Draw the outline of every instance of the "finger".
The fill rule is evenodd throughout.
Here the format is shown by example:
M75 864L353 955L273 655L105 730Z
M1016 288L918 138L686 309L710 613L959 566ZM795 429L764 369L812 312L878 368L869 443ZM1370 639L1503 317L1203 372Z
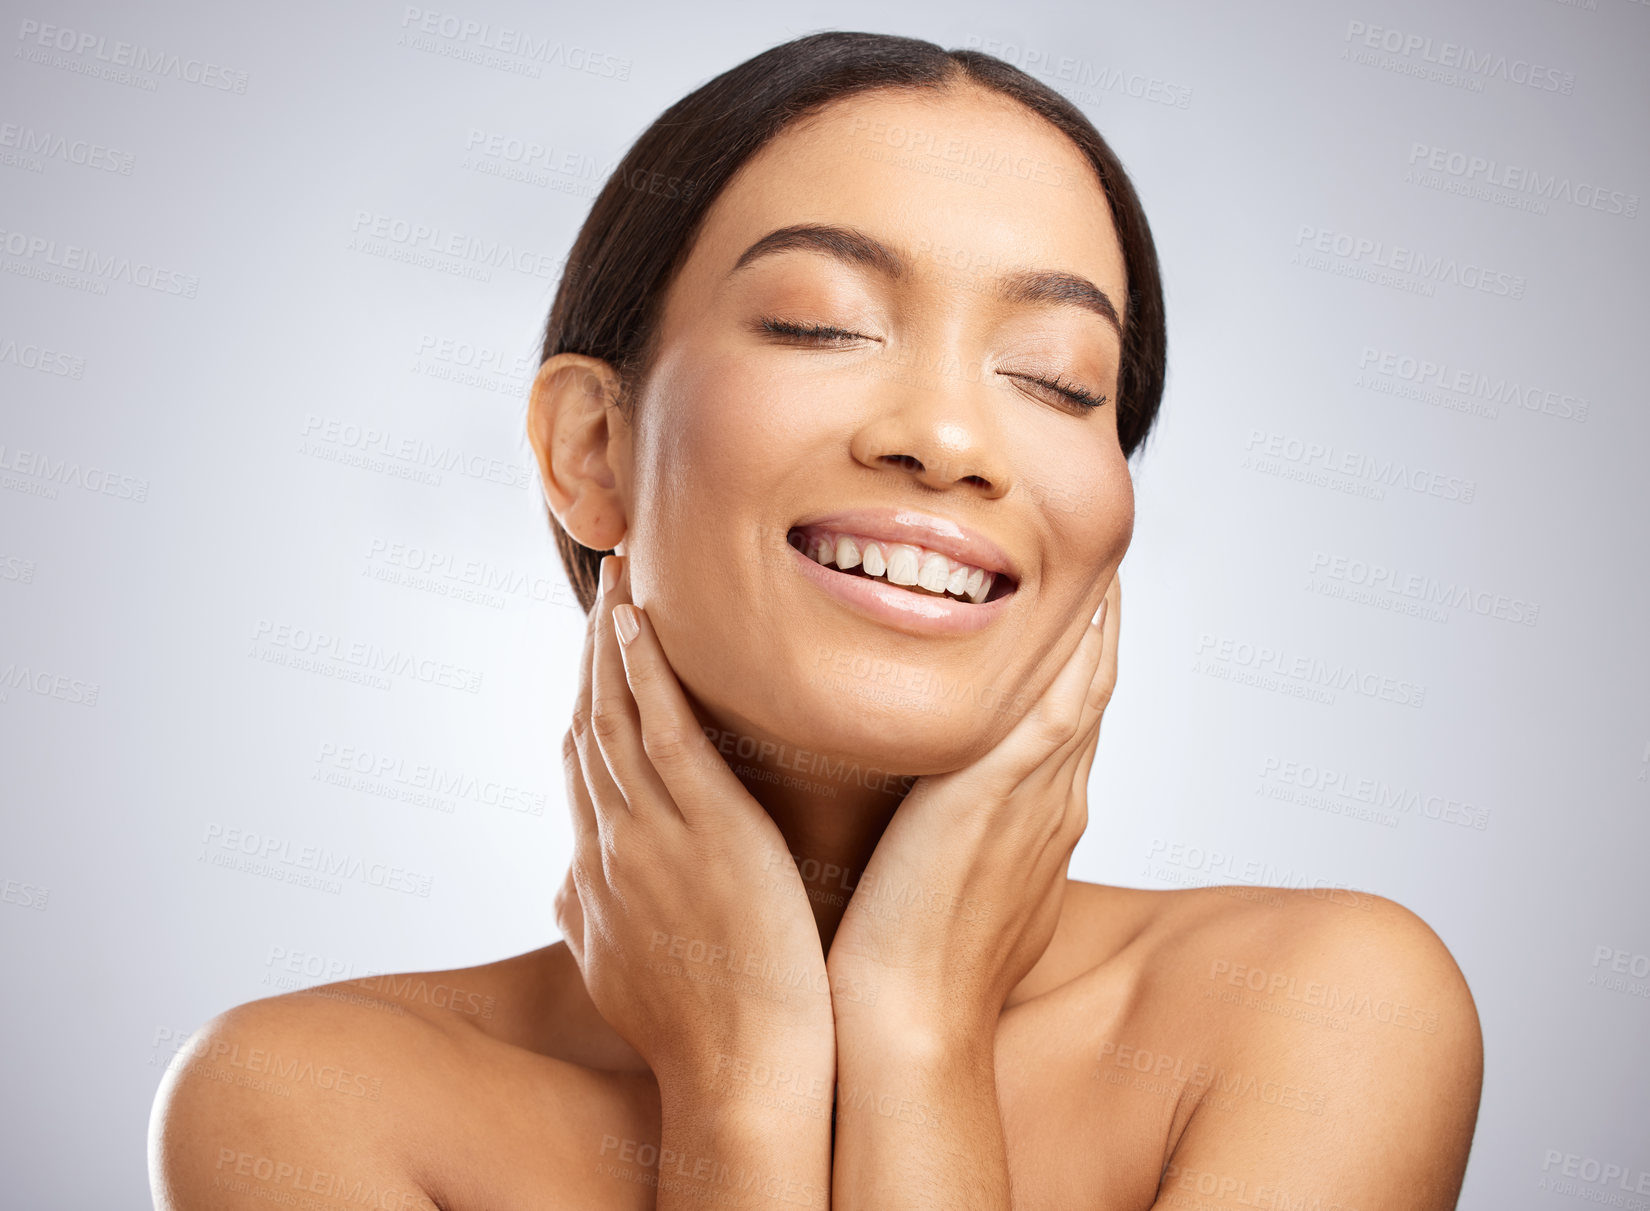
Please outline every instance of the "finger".
M660 778L667 796L690 826L744 816L751 821L763 811L704 734L644 609L631 605L638 628L635 637L621 649L630 690L638 710L647 762Z
M593 842L599 835L594 807L586 787L574 731L571 726L563 739L563 764L566 798L572 822L575 853L583 845Z
M571 725L569 731L577 744L582 744L589 724L593 654L598 622L602 615L600 588L587 616L585 637L581 653L578 685L572 712Z
M1061 766L1073 763L1084 749L1092 748L1100 721L1116 681L1116 638L1120 598L1120 580L1115 574L1090 627L1099 633L1100 644L1095 662L1090 666L1088 684L1077 725L1070 737L1060 746L1047 765Z
M592 616L581 661L580 695L575 705L573 730L579 761L579 778L600 834L603 838L612 831L617 815L628 816L628 808L606 765L593 732L594 727L593 688L595 676L595 656L604 626L606 592L600 592L592 608Z
M670 794L645 747L642 720L630 686L612 615L615 605L630 602L627 559L609 555L602 560L604 589L601 607L605 615L595 640L593 684L592 730L611 779L633 817L647 817L660 813L681 819Z
M990 753L965 770L971 778L985 779L988 785L1016 786L1042 767L1057 761L1079 728L1101 653L1101 628L1090 620L1076 648L1049 687Z
M1080 729L1079 754L1074 774L1076 784L1085 789L1096 752L1102 718L1114 692L1117 679L1117 658L1121 619L1120 577L1115 575L1104 601L1105 615L1103 619L1102 656L1089 692Z
M582 769L579 746L588 728L591 661L595 631L595 618L599 616L600 601L599 596L588 615L584 642L581 654L578 684L569 727L562 740L563 765L567 804L572 819L575 850L597 836L597 821Z

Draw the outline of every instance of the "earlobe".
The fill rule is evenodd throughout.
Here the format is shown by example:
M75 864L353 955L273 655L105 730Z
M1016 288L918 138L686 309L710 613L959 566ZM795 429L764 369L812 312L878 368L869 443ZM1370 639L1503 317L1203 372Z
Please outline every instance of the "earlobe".
M534 452L547 505L562 529L577 542L593 550L612 550L622 541L627 528L627 514L612 460L621 453L614 429L623 423L615 406L621 387L619 376L607 362L584 355L564 353L545 360L534 380L527 409L527 433Z

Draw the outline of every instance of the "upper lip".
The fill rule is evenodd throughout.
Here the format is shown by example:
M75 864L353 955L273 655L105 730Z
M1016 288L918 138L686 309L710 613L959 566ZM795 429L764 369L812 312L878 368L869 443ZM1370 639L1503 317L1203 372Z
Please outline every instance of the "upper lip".
M813 527L851 533L882 541L918 545L960 561L1006 577L1017 587L1021 578L1018 568L1003 548L987 536L952 519L909 508L859 508L839 511L798 521L790 528Z

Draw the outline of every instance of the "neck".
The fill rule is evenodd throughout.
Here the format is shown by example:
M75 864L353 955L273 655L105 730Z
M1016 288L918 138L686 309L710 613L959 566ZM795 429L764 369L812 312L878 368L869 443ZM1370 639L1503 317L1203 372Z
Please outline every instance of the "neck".
M706 735L747 790L773 820L783 838L788 856L773 855L769 862L791 861L801 878L827 955L849 900L890 820L912 784L913 778L869 767L851 755L799 749L776 737L761 736L751 729L706 721L706 711L697 711Z
M807 894L820 933L822 950L827 955L849 900L904 793L899 794L856 788L861 792L845 803L843 795L830 796L817 789L801 789L777 785L770 779L742 771L740 779L777 825Z

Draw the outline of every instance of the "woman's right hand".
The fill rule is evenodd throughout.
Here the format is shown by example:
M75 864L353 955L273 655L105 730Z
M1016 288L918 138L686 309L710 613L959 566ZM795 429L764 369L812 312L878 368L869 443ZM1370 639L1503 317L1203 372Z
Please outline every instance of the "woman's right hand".
M598 1012L650 1066L663 1087L668 1080L704 1089L732 1065L780 1061L812 1067L834 1059L834 1026L825 959L804 885L778 828L705 736L645 614L630 602L627 559L609 555L602 560L602 591L589 616L578 701L563 746L568 798L574 821L574 851L567 884L557 896L557 917ZM639 633L623 648L615 635L613 610L621 602L634 609Z

